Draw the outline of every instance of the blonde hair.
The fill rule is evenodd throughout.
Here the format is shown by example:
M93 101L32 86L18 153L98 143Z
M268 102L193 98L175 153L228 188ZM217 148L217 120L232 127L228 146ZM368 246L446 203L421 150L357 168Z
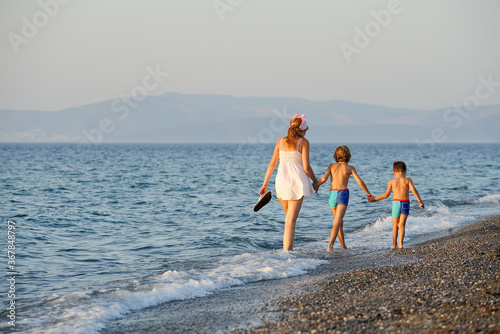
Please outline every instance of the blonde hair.
M299 118L293 118L290 122L290 126L288 130L288 133L286 137L286 142L291 146L295 145L295 140L298 138L304 138L305 131L307 131L308 127L304 130L300 130L299 128L302 122L303 121Z
M344 162L348 163L350 161L351 155L350 149L345 145L343 145L338 147L337 147L334 154L334 158L336 162Z

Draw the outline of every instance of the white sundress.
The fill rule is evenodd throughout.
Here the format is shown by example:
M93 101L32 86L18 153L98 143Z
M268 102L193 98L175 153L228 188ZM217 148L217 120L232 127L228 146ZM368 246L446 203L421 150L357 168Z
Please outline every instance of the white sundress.
M280 141L279 160L278 170L275 182L275 185L277 197L283 200L298 200L303 197L306 198L313 198L314 195L311 183L309 178L305 173L302 161L302 153L298 151L299 146L302 138L299 139L295 151L285 151L281 150L281 144L283 137Z

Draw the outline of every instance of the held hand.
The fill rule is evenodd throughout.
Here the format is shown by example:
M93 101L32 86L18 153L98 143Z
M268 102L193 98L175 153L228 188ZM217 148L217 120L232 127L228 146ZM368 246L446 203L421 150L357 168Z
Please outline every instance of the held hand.
M263 185L260 190L259 193L260 196L265 195L263 194L267 193L267 186L265 186Z
M424 206L423 202L419 202L419 207L420 209L424 209Z
M317 193L319 188L319 184L316 182L317 183L313 183L313 188L316 193Z
M368 201L374 203L372 202L376 202L375 197L373 195L369 195L371 196L368 196Z

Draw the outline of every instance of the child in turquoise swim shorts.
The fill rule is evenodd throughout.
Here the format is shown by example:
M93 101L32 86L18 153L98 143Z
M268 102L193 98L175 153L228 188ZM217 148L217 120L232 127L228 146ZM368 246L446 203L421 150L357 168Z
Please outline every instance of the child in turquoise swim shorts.
M329 244L327 250L329 253L333 248L334 243L338 235L342 249L347 249L344 238L343 225L343 220L349 201L349 191L347 187L350 175L353 176L361 188L370 197L372 197L366 185L358 175L356 169L352 166L348 165L351 155L349 148L343 145L336 148L334 155L335 163L329 165L324 176L315 183L313 183L314 190L317 192L320 186L331 176L331 184L329 196L329 201L330 207L334 216L333 227L331 231L331 235Z
M383 195L369 199L370 202L378 201L389 197L392 190L393 194L393 203L392 207L393 227L393 244L392 249L395 249L398 240L398 248L403 248L403 243L405 232L405 224L410 210L409 191L410 189L419 202L419 207L424 210L424 205L411 179L406 177L407 170L406 165L403 161L396 161L393 165L393 171L395 178L390 180L386 191ZM398 233L399 235L399 241L398 238Z

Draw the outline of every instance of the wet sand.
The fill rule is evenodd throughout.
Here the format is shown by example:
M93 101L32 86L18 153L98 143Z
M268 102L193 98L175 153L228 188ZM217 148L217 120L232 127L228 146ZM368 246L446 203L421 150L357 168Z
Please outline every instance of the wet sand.
M412 262L404 261L400 264L374 267L331 276L320 282L313 283L313 292L299 296L278 298L268 302L259 311L267 316L263 325L246 330L234 330L239 332L268 333L500 333L500 216L494 216L468 226L450 235L401 250L389 251L390 257L405 259L412 258Z

